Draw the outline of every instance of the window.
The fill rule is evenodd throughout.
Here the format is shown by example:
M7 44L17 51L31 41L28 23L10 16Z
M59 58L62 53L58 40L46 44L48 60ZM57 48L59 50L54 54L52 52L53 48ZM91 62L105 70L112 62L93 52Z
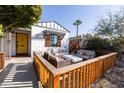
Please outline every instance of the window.
M61 35L56 34L52 34L48 33L46 34L45 35L45 47L61 47Z
M51 34L50 37L50 46L58 46L58 36L54 34Z

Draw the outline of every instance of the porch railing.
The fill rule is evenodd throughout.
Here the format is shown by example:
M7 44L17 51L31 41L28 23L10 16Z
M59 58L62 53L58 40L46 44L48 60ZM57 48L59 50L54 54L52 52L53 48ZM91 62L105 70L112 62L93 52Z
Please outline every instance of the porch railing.
M4 53L0 53L0 70L4 68Z
M112 53L98 57L78 63L63 67L59 68L56 68L47 61L42 57L36 53L34 53L34 62L37 74L40 82L42 83L43 87L54 88L71 88L69 87L74 88L74 87L81 88L90 87L90 86L93 82L97 80L108 70L113 67L116 62L116 53Z

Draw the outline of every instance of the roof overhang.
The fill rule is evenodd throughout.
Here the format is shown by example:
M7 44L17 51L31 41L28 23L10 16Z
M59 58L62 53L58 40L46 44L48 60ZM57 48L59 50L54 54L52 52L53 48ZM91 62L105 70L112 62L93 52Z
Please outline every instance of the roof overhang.
M32 29L26 28L16 28L15 31L30 31L30 33Z
M67 33L63 31L62 33L62 31L54 30L47 30L49 29L42 31L45 33L49 32L47 33L54 34L65 35Z
M63 40L63 36L64 37L66 33L64 32L60 32L57 30L45 30L42 32L47 33L54 34L59 35L60 35Z

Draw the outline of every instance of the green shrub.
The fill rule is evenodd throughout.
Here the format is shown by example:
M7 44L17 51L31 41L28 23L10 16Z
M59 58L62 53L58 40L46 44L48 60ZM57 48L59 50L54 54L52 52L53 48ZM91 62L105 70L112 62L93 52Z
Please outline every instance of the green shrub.
M3 27L0 23L0 38L4 37Z
M110 47L110 41L108 39L104 39L98 36L92 36L92 37L85 39L88 41L87 44L86 48L91 49L105 49L109 47Z
M95 35L89 38L88 36L86 39L88 41L86 46L86 50L87 49L91 50L90 49L95 50L99 49L97 50L104 50L108 51L117 52L119 58L123 51L124 54L124 38L120 38L120 37L115 38L112 40L107 38L103 38L97 35Z

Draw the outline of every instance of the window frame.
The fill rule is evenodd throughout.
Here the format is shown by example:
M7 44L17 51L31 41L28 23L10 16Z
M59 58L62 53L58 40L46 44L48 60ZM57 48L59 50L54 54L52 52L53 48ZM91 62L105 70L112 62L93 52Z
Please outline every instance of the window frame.
M58 35L56 34L50 34L50 47L58 47ZM55 41L57 41L55 45L54 43L55 39L54 37L55 35L57 40ZM51 41L51 39L52 39L52 40ZM51 45L51 43L52 43L52 44Z

